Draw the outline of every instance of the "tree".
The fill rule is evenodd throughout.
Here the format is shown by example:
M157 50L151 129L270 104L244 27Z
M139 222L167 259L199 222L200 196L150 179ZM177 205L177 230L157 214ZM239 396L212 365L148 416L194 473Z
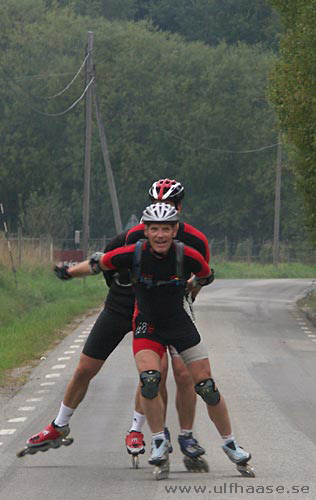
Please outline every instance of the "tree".
M275 66L272 76L270 90L270 97L275 107L281 128L285 133L290 144L295 146L293 162L293 168L298 189L301 194L305 206L306 222L310 231L311 239L316 242L316 200L315 196L316 186L316 173L315 169L316 159L316 107L315 94L316 72L316 0L294 0L290 2L285 2L274 0L273 4L279 9L285 27L285 31L281 38L280 57Z
M83 92L84 80L82 72L62 97L46 99L66 87L78 70L84 58L87 28L93 31L95 36L94 61L96 65L97 87L124 225L132 213L140 215L147 201L146 191L153 180L163 177L179 178L187 188L185 219L201 228L209 237L242 239L250 235L257 240L272 237L274 184L275 148L249 154L241 152L277 143L273 112L265 97L268 74L275 56L261 47L242 43L234 47L224 42L213 48L199 42L189 43L180 36L160 31L148 22L110 22L102 17L94 18L75 14L70 7L41 7L36 0L30 0L25 12L23 1L7 0L3 14L5 42L0 53L0 78L8 83L0 88L1 105L0 126L0 176L1 198L12 218L11 230L16 230L20 212L25 213L31 193L57 193L60 206L70 212L68 226L69 236L82 225L84 109L82 100L73 111L57 117L48 115L68 108ZM92 148L91 203L91 237L113 236L114 227L104 166L97 132L94 124ZM284 238L294 226L294 216L287 211L288 226L284 230Z
M277 49L277 37L279 30L279 24L278 17L269 4L261 0L137 0L137 6L136 19L151 19L153 23L163 30L181 34L188 40L193 41L199 40L211 45L218 45L222 40L229 44L235 44L240 41L249 44L261 43L271 48Z

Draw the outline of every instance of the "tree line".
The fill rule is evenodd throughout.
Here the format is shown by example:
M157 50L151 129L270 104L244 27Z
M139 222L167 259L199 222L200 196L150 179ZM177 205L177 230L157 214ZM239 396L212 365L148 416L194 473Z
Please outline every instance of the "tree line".
M187 33L178 34L163 30L148 17L148 8L166 7L168 2L121 1L121 15L104 16L98 9L106 5L115 8L120 2L43 2L39 0L7 0L2 7L0 22L1 39L0 66L0 180L1 200L5 205L12 232L22 225L24 232L35 236L48 233L59 238L73 235L73 231L82 227L82 212L84 132L84 107L82 102L63 116L47 116L67 109L82 93L85 85L83 72L65 93L56 98L47 99L62 90L76 73L84 58L88 30L93 31L97 87L124 225L133 212L139 217L148 200L147 191L153 180L163 177L178 178L186 188L184 218L204 231L208 237L222 238L226 236L235 241L251 238L256 241L271 239L273 234L274 194L277 133L274 112L267 99L268 76L276 58L274 44L226 40L224 35L209 46L205 40L192 41ZM114 234L114 226L105 172L94 118L93 129L91 188L91 237ZM281 226L283 239L296 238L303 233L300 204L294 191L292 173L286 162L283 171ZM232 2L220 2L226 16ZM201 2L195 5L214 7L218 2ZM141 19L135 20L135 4ZM192 2L183 1L180 5L188 7ZM258 7L263 2L248 2Z

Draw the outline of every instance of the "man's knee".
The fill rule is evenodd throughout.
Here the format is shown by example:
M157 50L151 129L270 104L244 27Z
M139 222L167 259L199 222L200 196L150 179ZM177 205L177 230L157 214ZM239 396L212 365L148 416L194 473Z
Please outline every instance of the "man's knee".
M218 389L215 384L214 380L211 378L207 378L196 384L195 385L195 390L202 398L208 405L214 406L218 404L220 400L220 393Z
M151 399L155 398L158 394L159 390L159 385L161 378L161 373L156 370L148 370L140 373L141 391L142 396L147 399Z
M175 381L177 386L186 387L193 384L193 381L190 373L184 364L181 368L174 370L174 375Z
M91 361L86 359L83 361L81 360L78 365L76 369L74 374L74 378L79 381L84 381L91 380L98 372L102 366L103 365L103 361L101 360L97 360L91 359Z

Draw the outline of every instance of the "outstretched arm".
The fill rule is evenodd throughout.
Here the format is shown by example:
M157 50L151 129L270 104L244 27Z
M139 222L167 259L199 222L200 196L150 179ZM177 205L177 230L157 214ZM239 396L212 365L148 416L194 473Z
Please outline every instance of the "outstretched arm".
M104 265L102 261L102 258L105 254L97 252L91 256L91 258L73 266L64 265L60 266L57 265L54 267L54 271L57 277L63 280L68 280L74 277L83 277L91 275L98 274L102 270L109 270L109 268Z

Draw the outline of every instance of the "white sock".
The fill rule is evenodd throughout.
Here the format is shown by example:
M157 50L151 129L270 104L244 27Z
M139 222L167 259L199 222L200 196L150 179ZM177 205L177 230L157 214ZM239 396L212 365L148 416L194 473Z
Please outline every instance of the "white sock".
M130 427L130 432L132 431L141 432L143 426L146 419L145 415L142 414L137 412L138 411L134 411L133 419L131 429Z
M181 435L185 436L186 435L194 432L193 431L192 429L181 429L180 434Z
M66 425L70 422L69 421L75 410L66 406L62 402L57 416L55 420L54 419L54 424L61 427Z
M223 441L224 441L224 445L225 445L230 442L235 440L234 436L235 435L231 434L226 436L221 436Z

